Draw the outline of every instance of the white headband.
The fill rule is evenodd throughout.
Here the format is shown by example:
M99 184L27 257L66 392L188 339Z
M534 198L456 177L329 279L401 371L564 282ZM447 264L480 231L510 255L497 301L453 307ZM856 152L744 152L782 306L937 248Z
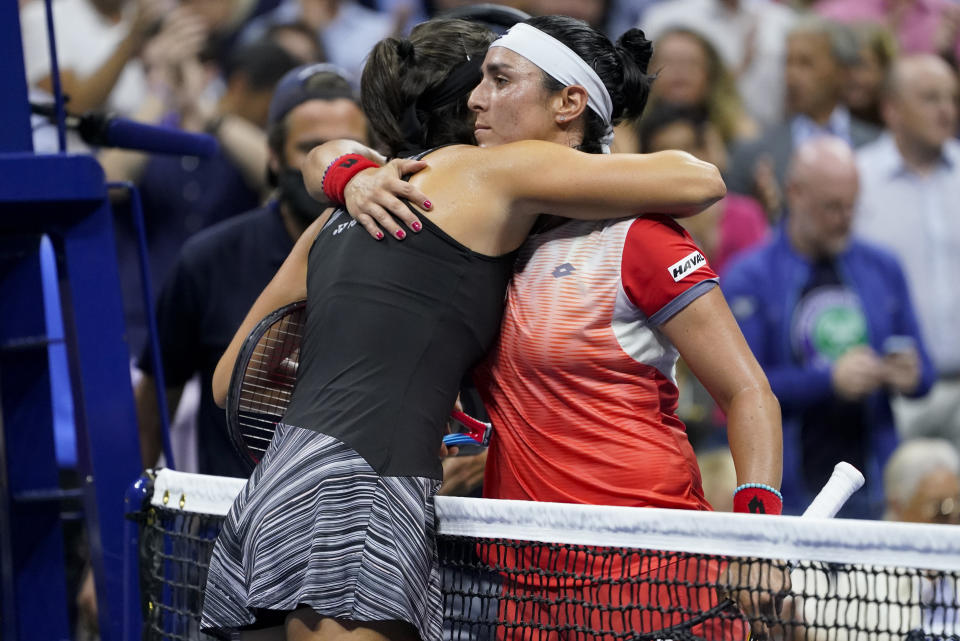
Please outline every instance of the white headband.
M504 47L522 56L553 78L565 86L578 85L586 89L588 96L588 107L600 116L607 129L601 144L606 154L613 137L612 118L612 100L600 77L579 55L560 41L532 26L524 23L517 23L505 34L492 43L490 47Z

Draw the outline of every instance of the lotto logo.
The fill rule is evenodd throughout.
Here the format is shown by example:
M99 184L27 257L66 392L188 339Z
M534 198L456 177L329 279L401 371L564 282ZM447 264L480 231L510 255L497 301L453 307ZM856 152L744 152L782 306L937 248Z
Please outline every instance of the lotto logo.
M706 261L703 255L698 251L694 251L679 261L667 269L676 283L695 271L706 265Z
M558 266L553 270L552 275L556 278L560 278L569 275L575 271L575 267L569 263L564 263Z
M356 225L357 221L352 219L351 221L344 223L339 224L333 233L334 236L339 234L343 231Z

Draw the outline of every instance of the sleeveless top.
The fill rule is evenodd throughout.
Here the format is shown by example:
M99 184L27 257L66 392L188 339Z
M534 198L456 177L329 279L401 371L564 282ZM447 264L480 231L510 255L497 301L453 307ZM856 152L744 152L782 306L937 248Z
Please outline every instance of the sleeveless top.
M400 241L389 236L377 242L343 210L338 210L315 240L308 257L306 320L296 384L283 422L332 436L358 452L380 476L416 476L442 479L438 455L447 418L455 402L463 374L482 358L498 334L506 286L511 276L516 251L496 258L476 253L457 242L422 214L423 230Z

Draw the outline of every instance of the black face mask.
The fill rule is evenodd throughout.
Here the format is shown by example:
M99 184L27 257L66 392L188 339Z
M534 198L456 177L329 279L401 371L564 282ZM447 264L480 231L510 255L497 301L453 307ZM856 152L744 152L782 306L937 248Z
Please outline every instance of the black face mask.
M306 226L311 223L326 209L324 205L312 198L306 189L301 171L290 168L282 168L278 175L278 184L280 200L298 220Z

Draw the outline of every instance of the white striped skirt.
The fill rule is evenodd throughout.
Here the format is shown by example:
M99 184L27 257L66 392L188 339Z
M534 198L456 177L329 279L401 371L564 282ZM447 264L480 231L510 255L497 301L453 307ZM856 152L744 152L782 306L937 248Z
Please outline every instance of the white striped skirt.
M321 616L356 621L403 621L413 625L423 641L441 641L442 611L435 534L434 497L440 482L426 477L380 477L361 456L340 441L317 432L280 424L269 448L231 508L214 548L205 589L201 626L206 631L226 638L233 631L281 624L286 613L307 605Z

